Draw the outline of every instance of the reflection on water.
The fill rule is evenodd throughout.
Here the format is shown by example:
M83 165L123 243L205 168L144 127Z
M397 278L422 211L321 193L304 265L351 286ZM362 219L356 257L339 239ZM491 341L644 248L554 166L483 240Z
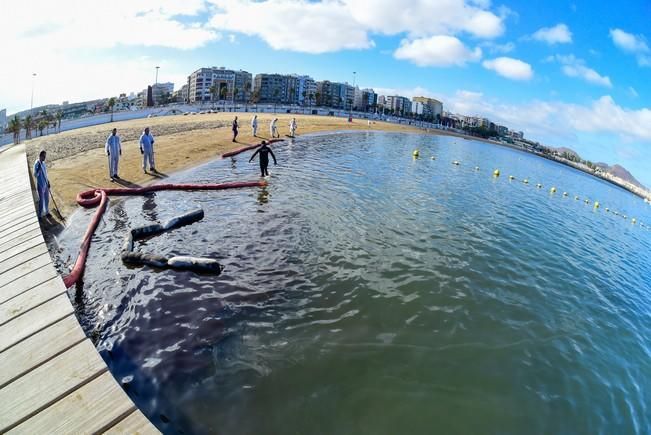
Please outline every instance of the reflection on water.
M113 199L93 242L82 292L74 298L82 324L95 341L114 374L140 408L165 433L306 433L630 433L650 431L651 376L650 349L651 233L602 210L607 207L651 223L650 208L626 192L568 168L517 151L460 139L401 134L365 133L305 137L274 147L278 162L266 188L213 192L162 192L142 198ZM216 257L226 266L221 277L125 266L119 260L122 239L129 228L168 219L198 206L205 210L204 220L142 242L138 249L162 254ZM172 177L171 182L211 182L256 179L258 171L245 154L234 160L218 161ZM74 252L92 211L80 211L60 239L62 260ZM571 193L569 199L534 188L537 182ZM575 194L601 202L601 211L572 199ZM412 149L419 147L422 159L412 160ZM500 168L504 177L492 178L492 169ZM531 184L507 180L510 174Z

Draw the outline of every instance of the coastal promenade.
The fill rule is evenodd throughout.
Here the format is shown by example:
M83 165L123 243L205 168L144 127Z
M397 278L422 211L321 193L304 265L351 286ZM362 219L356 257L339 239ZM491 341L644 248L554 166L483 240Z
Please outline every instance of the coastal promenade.
M153 434L159 432L136 407L113 377L102 359L79 325L62 280L54 268L37 219L24 145L16 145L0 154L0 433L128 433Z

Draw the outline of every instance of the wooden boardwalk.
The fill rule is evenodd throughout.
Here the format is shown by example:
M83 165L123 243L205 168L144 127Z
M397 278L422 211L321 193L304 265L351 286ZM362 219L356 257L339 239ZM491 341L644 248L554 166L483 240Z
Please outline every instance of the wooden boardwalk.
M0 153L0 433L50 434L59 433L160 433L136 407L112 376L104 362L77 322L62 280L54 268L37 219L24 147L20 144Z

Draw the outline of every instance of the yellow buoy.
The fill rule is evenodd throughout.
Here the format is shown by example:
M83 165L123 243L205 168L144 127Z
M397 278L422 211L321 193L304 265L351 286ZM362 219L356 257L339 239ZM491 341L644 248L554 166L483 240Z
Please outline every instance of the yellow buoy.
M594 208L599 208L600 206L599 202L597 201L595 201L594 206Z
M417 149L413 151L413 157L419 157L419 150Z
M499 177L500 176L500 172L499 169L495 169L493 173L493 174L495 177Z
M550 190L551 193L555 193L556 192L556 188L554 187L553 186Z

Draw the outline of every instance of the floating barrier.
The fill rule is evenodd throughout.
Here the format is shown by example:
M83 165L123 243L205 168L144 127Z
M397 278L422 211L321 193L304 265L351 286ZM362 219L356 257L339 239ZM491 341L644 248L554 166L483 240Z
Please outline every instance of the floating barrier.
M260 143L256 144L247 146L222 154L222 158L232 157L247 151L260 147L263 143ZM284 139L273 139L266 141L267 145L282 141L284 141Z
M135 228L129 231L125 239L121 256L122 259L125 264L142 266L146 265L158 268L171 268L179 270L188 270L202 272L213 273L219 275L224 268L216 259L185 256L179 256L168 258L159 255L133 252L134 246L134 241L145 238L155 236L182 226L189 225L204 218L204 213L203 209L197 209L169 220L164 224L154 224Z
M515 177L511 175L509 176L509 180L513 181L514 179L515 181Z
M70 287L76 283L82 276L85 269L85 265L92 237L106 209L108 202L108 195L115 195L121 196L130 195L143 195L159 191L170 190L185 191L208 190L221 190L234 188L255 187L262 187L267 185L267 181L246 182L239 182L208 184L159 184L137 188L108 188L94 189L82 192L77 195L77 203L85 208L98 207L92 218L88 228L82 239L80 247L80 252L70 273L62 278L66 287ZM141 228L140 231L156 231L158 228L152 228L145 230Z
M479 171L480 169L479 165L478 167L477 165L475 168L475 171Z
M460 162L455 160L455 161L452 162L453 165L460 165Z

